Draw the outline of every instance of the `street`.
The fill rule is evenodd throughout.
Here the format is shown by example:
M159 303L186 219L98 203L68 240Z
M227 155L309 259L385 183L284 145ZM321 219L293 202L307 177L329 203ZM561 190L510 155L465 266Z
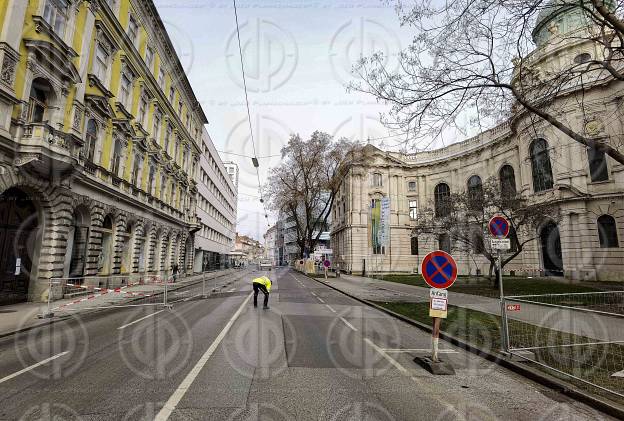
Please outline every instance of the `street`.
M304 420L381 419L479 419L542 419L555 420L608 419L605 415L447 343L440 343L441 355L457 369L454 376L433 376L412 361L415 355L426 355L431 344L428 334L374 310L288 268L266 272L274 282L268 310L252 307L250 280L260 273L247 271L232 275L232 284L208 298L200 298L201 284L191 286L171 311L157 307L113 309L63 321L0 339L0 419L163 419L178 420L205 419L300 419Z

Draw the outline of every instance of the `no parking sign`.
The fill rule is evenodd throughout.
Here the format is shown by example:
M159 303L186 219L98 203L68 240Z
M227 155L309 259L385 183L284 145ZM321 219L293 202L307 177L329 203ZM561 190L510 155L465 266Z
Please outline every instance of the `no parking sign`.
M425 281L431 288L442 289L449 288L455 281L457 277L457 264L451 255L441 250L437 250L429 253L423 258L421 265L421 272Z

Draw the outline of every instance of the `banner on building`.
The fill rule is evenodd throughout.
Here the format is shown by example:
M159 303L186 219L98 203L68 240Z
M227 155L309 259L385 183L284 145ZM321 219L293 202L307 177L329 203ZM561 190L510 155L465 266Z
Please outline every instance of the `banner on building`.
M390 201L389 197L384 197L381 199L380 220L379 237L379 241L382 246L387 246L390 236Z

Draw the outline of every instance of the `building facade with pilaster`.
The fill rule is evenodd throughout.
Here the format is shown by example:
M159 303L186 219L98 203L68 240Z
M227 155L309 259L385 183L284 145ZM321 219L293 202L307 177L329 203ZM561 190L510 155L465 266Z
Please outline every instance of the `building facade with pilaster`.
M182 272L192 272L194 255L193 232L199 228L195 212L197 188L196 177L202 142L202 129L207 120L196 98L152 0L6 0L0 3L0 189L0 247L2 251L0 289L3 302L46 299L50 279L76 279L80 282L98 285L108 278L123 282L125 275L150 274L161 276L177 264Z

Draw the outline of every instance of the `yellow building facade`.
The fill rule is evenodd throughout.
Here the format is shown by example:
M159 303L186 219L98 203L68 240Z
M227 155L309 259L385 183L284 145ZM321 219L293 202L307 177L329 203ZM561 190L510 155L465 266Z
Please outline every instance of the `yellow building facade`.
M50 279L80 279L83 283L124 282L126 274L164 274L176 265L183 271L193 268L192 232L198 227L195 209L197 189L195 178L198 166L203 125L208 122L195 96L155 7L150 0L4 0L0 5L0 208L0 249L2 253L0 288L1 302L39 300L45 296Z

